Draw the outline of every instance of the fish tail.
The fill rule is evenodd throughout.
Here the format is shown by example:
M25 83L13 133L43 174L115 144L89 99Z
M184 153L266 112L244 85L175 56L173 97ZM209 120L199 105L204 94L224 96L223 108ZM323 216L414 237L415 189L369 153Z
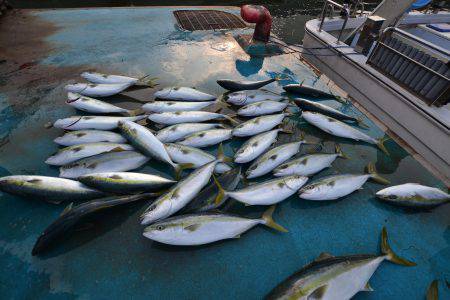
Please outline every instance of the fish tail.
M335 145L335 149L336 155L337 153L339 157L346 159L348 159L348 158L342 150L341 146L338 144Z
M365 123L364 123L362 118L357 118L355 119L358 125L358 126L369 129L370 127Z
M217 104L218 107L216 111L219 111L223 109L227 109L231 106L224 100L228 99L225 97L227 97L226 95L222 95L214 102L213 103L213 104Z
M145 113L143 109L141 108L137 108L139 109L130 110L126 111L123 115L131 117L144 114Z
M221 142L218 148L217 159L220 162L229 162L229 163L233 162L233 159L229 157L224 154L223 144Z
M384 137L379 139L378 139L376 144L379 149L387 155L389 156L390 155L386 148L385 147L384 143L391 138L387 137Z
M280 126L280 131L287 134L293 134L293 132L290 128L289 129L287 124L283 122Z
M388 260L393 263L405 266L416 266L417 264L411 261L405 259L401 257L394 253L390 246L388 242L388 237L386 227L383 227L381 235L381 250L383 254L387 256L387 260Z
M439 299L438 286L438 280L433 280L429 287L427 291L426 300L437 300Z
M223 114L222 116L231 123L236 125L241 124L238 121L233 118L234 116L235 118L236 114L232 114L228 115Z
M284 232L288 232L289 231L274 221L272 216L276 206L274 205L272 205L264 212L262 216L262 220L264 221L264 225L268 226L269 227L278 231Z
M223 201L223 200L227 193L227 191L223 189L222 185L220 183L215 176L216 175L212 175L214 181L218 189L218 193L215 199L215 203L217 206L221 204Z
M367 165L366 170L367 168L367 173L370 175L372 180L378 183L386 185L390 183L390 181L382 177L378 174L375 166L374 163L371 162Z
M154 77L149 79L145 79L147 78L151 75L149 74L144 76L140 78L139 78L138 82L142 85L147 86L151 88L156 87L158 85L160 85L155 81L160 78Z
M195 168L195 165L191 163L182 163L178 164L174 164L175 176L176 180L180 179L181 177L181 173L186 169L190 169Z

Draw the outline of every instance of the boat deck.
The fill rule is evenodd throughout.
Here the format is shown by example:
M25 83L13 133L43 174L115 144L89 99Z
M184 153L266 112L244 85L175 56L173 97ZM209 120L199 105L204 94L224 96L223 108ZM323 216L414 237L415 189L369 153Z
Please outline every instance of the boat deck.
M282 234L260 226L244 234L241 238L199 247L169 247L147 240L142 235L143 228L137 221L146 204L142 203L107 212L89 222L90 228L74 232L44 255L37 257L31 256L31 249L38 236L63 210L64 206L0 194L0 263L3 269L0 275L0 294L6 299L136 298L141 299L260 299L283 279L324 252L340 255L362 253L379 253L379 237L382 226L387 226L392 247L400 255L414 260L419 266L410 268L384 263L370 280L375 292L362 292L354 299L423 299L430 282L435 279L450 280L450 205L442 206L430 212L415 212L379 203L372 195L383 186L369 182L363 189L339 201L322 203L301 201L295 195L279 205L273 218L290 231ZM274 92L282 92L281 85L300 82L328 91L327 83L317 78L312 70L291 54L264 58L249 58L232 38L232 32L182 32L176 28L171 8L100 8L93 9L31 10L13 11L0 20L0 67L0 176L15 174L35 174L57 176L57 169L46 165L43 161L58 149L52 140L63 132L56 129L45 129L44 125L59 118L79 114L65 104L64 85L81 79L77 75L87 70L136 76L150 74L158 78L160 86L194 86L209 93L220 95L224 92L214 81L220 78L247 79L253 80L282 75L292 78L268 85ZM391 155L387 156L370 145L337 139L307 125L297 116L291 116L291 124L295 129L294 135L283 135L279 142L298 139L301 130L309 140L324 141L324 152L333 151L336 142L340 143L349 159L336 161L333 167L318 174L314 178L337 173L360 173L369 162L374 162L380 173L394 184L413 182L445 188L443 184L392 139L386 145ZM115 97L111 101L127 107L137 107L141 104L134 100L151 100L154 89L136 89ZM371 127L366 132L375 137L382 137L386 134L353 105L329 100L323 102L362 119ZM236 203L231 210L245 216L260 217L264 207L245 207ZM171 175L165 166L152 162L140 171ZM244 140L236 140L225 144L225 152L230 155ZM441 285L442 299L450 297L449 290Z

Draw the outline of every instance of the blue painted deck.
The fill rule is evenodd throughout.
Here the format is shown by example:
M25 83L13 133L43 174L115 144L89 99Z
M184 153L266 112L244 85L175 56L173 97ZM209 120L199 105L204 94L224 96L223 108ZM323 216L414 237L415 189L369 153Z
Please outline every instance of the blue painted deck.
M370 280L375 292L358 294L356 299L423 299L430 282L435 279L450 280L450 204L428 212L412 212L380 203L372 195L383 186L367 182L365 188L340 201L323 203L301 201L294 196L279 205L274 218L290 231L283 234L261 227L255 228L238 239L221 242L201 247L167 247L141 237L143 228L138 224L138 216L146 204L117 209L103 215L90 230L75 232L63 242L42 257L31 257L31 250L36 239L49 223L59 215L64 207L0 194L0 293L3 299L43 298L54 299L88 298L183 299L260 299L280 281L325 251L337 255L379 252L379 236L382 226L387 226L392 246L397 253L418 263L418 267L406 268L385 262ZM68 79L77 80L79 72L87 69L138 76L149 73L158 77L161 86L173 85L194 86L209 93L220 94L224 92L214 81L219 78L260 79L281 74L291 75L292 80L280 84L303 81L327 90L325 83L318 81L312 71L292 56L288 55L252 60L240 49L230 34L218 32L187 33L178 31L173 23L172 8L121 8L117 9L77 9L30 11L26 13L31 20L56 27L50 32L42 33L44 42L49 49L36 66L2 78L6 85L0 87L0 137L4 141L0 149L0 176L12 174L37 174L57 176L57 169L44 165L44 160L58 148L52 141L62 131L44 129L44 123L78 113L64 104L65 94L63 88ZM371 145L355 144L326 135L300 121L296 126L307 133L307 139L325 139L326 151L332 151L334 142L338 141L350 160L337 160L332 168L319 174L315 178L334 173L361 173L368 162L375 162L379 172L394 183L415 182L445 188L442 184L392 140L386 144L391 156L386 156ZM264 208L246 208L235 204L235 212L257 217ZM351 114L362 115L355 107L331 101L324 102ZM43 78L53 78L43 82L29 82L26 75L41 70ZM127 91L128 96L151 99L152 90ZM366 118L365 122L371 126L370 135L380 137L385 134ZM156 163L142 170L165 173L165 167ZM440 282L441 299L450 298L449 289ZM229 155L242 141L227 143L226 151ZM131 107L137 105L117 96L116 102ZM281 85L275 83L267 86L274 91L281 91ZM33 48L32 42L21 46ZM291 117L292 121L299 122L299 117Z

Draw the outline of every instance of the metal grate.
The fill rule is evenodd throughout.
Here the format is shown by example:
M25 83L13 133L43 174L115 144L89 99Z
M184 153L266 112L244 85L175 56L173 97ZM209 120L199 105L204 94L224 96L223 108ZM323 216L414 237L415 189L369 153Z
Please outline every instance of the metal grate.
M221 11L215 10L177 10L173 12L181 28L188 31L203 30L230 29L246 28L246 24L242 20L241 18L236 15L229 13Z

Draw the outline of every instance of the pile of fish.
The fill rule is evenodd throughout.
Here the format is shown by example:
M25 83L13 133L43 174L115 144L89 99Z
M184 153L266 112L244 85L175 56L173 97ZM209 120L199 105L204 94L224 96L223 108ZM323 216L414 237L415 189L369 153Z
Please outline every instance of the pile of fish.
M153 100L132 111L95 98L116 95L135 85L153 85L141 78L85 72L81 76L90 83L67 84L67 104L89 115L74 116L56 120L52 126L65 130L64 134L54 140L62 148L45 160L47 164L59 167L59 178L30 175L7 176L0 178L0 191L24 197L37 198L54 203L88 201L65 209L59 218L49 225L38 239L32 251L33 255L45 252L54 241L72 229L83 217L105 209L139 201L149 201L148 205L142 213L139 222L146 227L142 230L145 237L164 244L189 246L200 245L237 237L260 224L282 232L288 231L272 219L276 204L296 194L300 200L329 201L342 198L358 190L370 179L382 185L390 182L380 176L372 163L368 164L366 173L342 174L319 178L309 183L309 178L331 166L335 160L347 158L337 143L334 152L300 154L304 144L310 144L302 135L290 137L292 142L274 145L280 133L292 134L284 124L286 117L293 115L291 107L299 107L302 120L331 135L376 145L383 153L388 154L383 141L368 135L353 125L363 125L361 120L315 101L290 97L296 94L306 94L311 97L335 97L306 85L291 85L283 87L292 95L281 95L261 88L277 79L251 81L218 80L217 84L230 91L219 97L188 87L166 87L156 92ZM381 262L386 260L403 265L414 265L393 253L388 244L385 230L383 230L381 255L358 255L339 257L324 255L283 282L268 295L267 299L347 299L360 291L371 290L367 282ZM376 195L380 200L397 205L421 208L428 208L450 202L450 195L438 189L411 183L381 189ZM229 198L247 205L268 205L268 209L259 219L228 214ZM172 177L130 172L153 162L165 163ZM234 139L246 140L231 157L226 156L221 144ZM249 185L247 180L272 174L274 178ZM231 115L218 112L228 105L236 109L236 114ZM247 119L238 122L234 116ZM217 146L216 156L211 151Z

